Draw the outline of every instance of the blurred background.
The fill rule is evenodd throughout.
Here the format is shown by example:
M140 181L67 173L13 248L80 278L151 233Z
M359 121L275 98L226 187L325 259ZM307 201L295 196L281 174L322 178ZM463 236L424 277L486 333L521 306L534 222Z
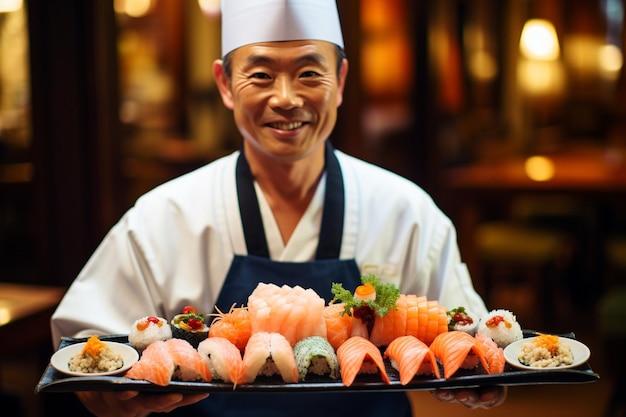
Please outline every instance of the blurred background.
M523 327L557 333L571 331L592 348L591 367L602 375L594 384L511 388L505 406L471 415L561 415L592 417L624 415L623 356L626 264L626 106L624 0L338 0L351 72L332 142L337 148L406 176L426 189L456 224L461 252L488 307L515 311ZM110 227L142 192L239 148L240 139L213 83L211 65L220 52L219 0L0 0L0 338L1 416L85 415L70 395L33 395L33 390L52 352L47 321L57 302ZM426 392L414 393L416 416L464 415L464 408L437 403Z

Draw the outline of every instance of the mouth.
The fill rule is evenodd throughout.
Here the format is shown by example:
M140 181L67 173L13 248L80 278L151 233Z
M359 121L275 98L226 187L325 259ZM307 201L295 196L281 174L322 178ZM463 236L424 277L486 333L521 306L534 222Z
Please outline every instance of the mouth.
M304 122L291 122L287 123L268 123L268 126L274 129L286 131L296 130L304 125Z

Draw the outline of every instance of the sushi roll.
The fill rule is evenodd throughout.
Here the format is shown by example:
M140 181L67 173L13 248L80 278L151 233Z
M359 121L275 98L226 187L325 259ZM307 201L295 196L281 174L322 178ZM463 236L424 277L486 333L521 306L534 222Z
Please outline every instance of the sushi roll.
M164 341L172 338L172 332L167 320L163 318L152 316L148 316L139 319L134 322L130 329L128 338L130 345L140 352L146 349L149 344L156 341Z
M181 314L177 314L171 321L171 327L172 337L188 341L194 348L197 348L200 342L204 340L208 337L209 327L206 323L206 320L204 315L198 313L196 309L190 306L185 306Z
M446 312L448 319L448 330L452 331L456 330L465 332L473 336L474 336L478 327L479 322L479 318L473 313L467 310L463 306L459 306Z
M520 325L515 316L511 311L503 309L496 309L491 311L481 319L478 326L477 333L491 338L499 347L504 348L514 342L523 338L523 333Z
M327 339L319 336L310 336L297 342L294 348L294 354L297 366L300 381L304 381L308 374L323 375L327 375L332 379L336 379L340 377L340 370L337 356L333 348Z

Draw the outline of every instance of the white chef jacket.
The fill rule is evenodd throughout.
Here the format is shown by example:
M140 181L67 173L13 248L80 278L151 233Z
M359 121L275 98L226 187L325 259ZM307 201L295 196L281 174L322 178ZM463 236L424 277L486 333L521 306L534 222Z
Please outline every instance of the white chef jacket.
M152 315L170 319L186 305L191 305L201 312L211 312L234 256L247 254L238 204L235 169L239 152L235 152L160 186L141 197L109 232L66 293L51 320L53 343L57 347L62 336L84 337L94 334L127 334L134 320ZM424 295L449 309L464 306L480 315L486 313L484 302L474 289L466 265L461 261L453 225L425 192L415 184L393 173L335 150L342 171L345 190L345 214L340 259L355 259L363 274L374 273L386 281L396 284L402 293ZM312 201L287 244L283 245L279 230L262 192L256 187L271 259L281 261L301 262L314 260L323 208L325 182L323 177Z

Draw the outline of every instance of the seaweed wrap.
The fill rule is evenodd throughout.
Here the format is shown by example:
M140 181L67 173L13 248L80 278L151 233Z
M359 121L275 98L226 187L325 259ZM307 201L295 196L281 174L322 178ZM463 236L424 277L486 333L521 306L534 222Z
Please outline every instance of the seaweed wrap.
M310 336L298 341L294 347L294 354L297 366L300 381L304 381L308 374L323 375L327 375L332 379L338 379L340 376L340 370L337 356L332 346L326 338L319 336Z
M172 337L188 341L194 348L198 347L199 343L206 339L208 336L209 327L206 323L205 315L197 313L196 309L190 306L185 306L181 314L177 314L171 321Z

